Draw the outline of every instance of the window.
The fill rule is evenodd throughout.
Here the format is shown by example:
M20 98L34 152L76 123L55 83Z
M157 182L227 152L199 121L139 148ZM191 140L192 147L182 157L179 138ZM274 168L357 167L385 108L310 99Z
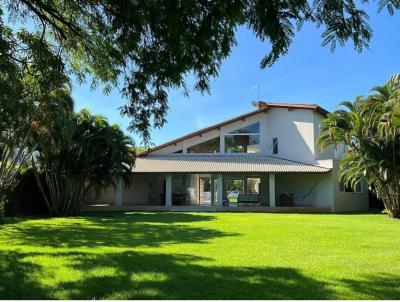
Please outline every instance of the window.
M237 202L238 196L241 194L259 194L260 192L259 190L261 181L259 177L243 177L239 176L235 177L229 176L225 178L225 190L226 197L229 202Z
M247 186L246 190L247 194L260 194L259 189L261 181L259 177L248 177L246 182Z
M219 137L217 137L212 139L211 139L196 145L187 148L187 153L219 153L220 151L220 141Z
M254 124L250 125L225 134L225 153L256 153L260 152L260 126L258 122Z
M179 150L173 153L176 154L183 153L182 149L180 150Z
M273 154L278 154L278 138L273 138Z
M353 192L358 193L362 193L362 187L361 182L357 182L354 189L350 186L352 185L345 184L342 182L340 182L339 185L339 191L342 192L346 192L351 193Z

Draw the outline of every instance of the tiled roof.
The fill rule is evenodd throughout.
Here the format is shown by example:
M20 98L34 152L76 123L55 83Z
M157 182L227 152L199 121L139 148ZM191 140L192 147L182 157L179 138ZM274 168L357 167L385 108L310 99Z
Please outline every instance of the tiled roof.
M133 172L138 173L209 173L232 172L271 172L278 173L282 172L309 173L325 173L330 171L330 168L269 156L265 155L251 155L247 154L243 155L221 155L211 154L213 155L171 155L157 156L137 157Z

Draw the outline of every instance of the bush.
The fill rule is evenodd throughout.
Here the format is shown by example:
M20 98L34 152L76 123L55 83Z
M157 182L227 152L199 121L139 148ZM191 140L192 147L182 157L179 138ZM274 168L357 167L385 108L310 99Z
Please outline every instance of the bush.
M49 214L49 210L44 200L40 190L37 184L34 173L32 169L28 169L20 173L18 177L18 183L11 192L9 192L6 205L5 206L5 212L6 216L27 215L36 215Z

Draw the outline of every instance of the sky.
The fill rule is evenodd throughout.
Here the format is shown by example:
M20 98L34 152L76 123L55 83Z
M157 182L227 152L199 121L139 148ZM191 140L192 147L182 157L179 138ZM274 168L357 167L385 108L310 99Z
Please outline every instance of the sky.
M187 99L180 90L169 92L169 101L170 109L167 116L168 122L162 129L152 129L152 142L157 145L205 127L254 110L251 102L258 99L257 89L251 89L255 86L259 86L260 100L266 101L317 104L330 111L337 109L340 101L353 100L357 95L367 95L372 87L384 84L394 73L400 73L400 12L391 17L385 10L377 15L375 6L369 12L373 36L369 49L365 49L362 53L358 53L350 41L345 47L338 46L333 54L329 47L322 47L321 29L317 29L314 24L305 24L300 32L298 32L287 54L271 67L261 70L260 63L270 47L268 42L261 43L246 27L239 27L236 38L239 44L232 49L231 55L223 63L218 77L211 80L211 93L203 95L193 91ZM124 131L128 127L129 118L120 116L118 108L126 102L116 90L108 95L103 95L101 89L91 90L89 85L73 84L73 94L77 110L88 108L92 114L101 114L107 117L110 122L119 124ZM137 145L141 144L140 136L130 133ZM189 76L188 83L194 83Z

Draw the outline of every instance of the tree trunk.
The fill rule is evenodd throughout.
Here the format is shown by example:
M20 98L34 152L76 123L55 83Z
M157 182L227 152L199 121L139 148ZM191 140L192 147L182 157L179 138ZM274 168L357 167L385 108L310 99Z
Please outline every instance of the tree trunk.
M5 212L6 195L7 194L1 193L0 194L0 224L2 224L4 220Z
M399 218L399 216L400 214L398 209L391 209L393 210L388 210L388 217L391 218Z

